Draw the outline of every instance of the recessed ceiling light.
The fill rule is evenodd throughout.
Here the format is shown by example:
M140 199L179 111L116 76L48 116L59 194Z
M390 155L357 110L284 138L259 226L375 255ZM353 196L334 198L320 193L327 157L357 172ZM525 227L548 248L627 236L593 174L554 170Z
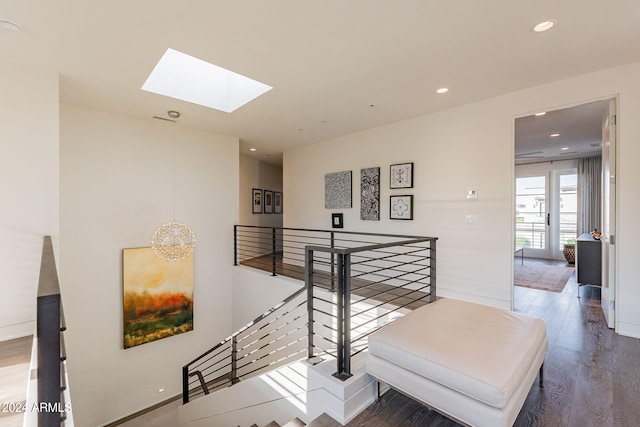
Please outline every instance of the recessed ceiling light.
M147 79L141 89L147 91L230 113L263 94L272 89L272 87L234 72L172 49L168 48Z
M537 113L533 114L538 117L546 115L546 112L539 112Z
M449 90L448 88L444 87L437 89L436 92L438 94L443 94L448 92Z
M179 118L181 116L180 112L173 110L171 110L167 112L168 116L175 119Z
M532 28L532 31L537 33L544 32L549 30L553 27L555 26L556 22L555 20L548 20L539 23Z
M558 133L554 133L550 135L550 137L555 138L555 137L559 137L561 135Z
M17 23L7 20L2 19L1 21L0 19L0 26L4 29L10 31L21 31L22 29Z
M255 148L250 148L250 151L254 152L258 150Z
M562 146L561 151L565 151L569 150L569 147L563 147Z

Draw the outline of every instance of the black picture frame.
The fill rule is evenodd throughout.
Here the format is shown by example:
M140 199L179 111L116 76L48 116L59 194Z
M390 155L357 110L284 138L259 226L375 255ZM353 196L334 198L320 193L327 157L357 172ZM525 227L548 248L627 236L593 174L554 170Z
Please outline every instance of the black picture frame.
M282 214L283 210L283 197L282 192L274 192L274 201L273 212L276 214Z
M343 213L333 213L332 216L332 228L343 228L344 226L343 217Z
M252 213L255 214L261 214L263 209L262 210L262 206L263 196L262 189L254 188L252 190Z
M413 188L414 162L410 162L408 163L394 164L390 166L390 176L389 180L390 184L390 189L398 189Z
M395 220L413 220L413 195L390 195L390 219Z
M264 190L263 195L264 195L263 200L263 213L268 214L274 213L273 212L273 191L269 190Z

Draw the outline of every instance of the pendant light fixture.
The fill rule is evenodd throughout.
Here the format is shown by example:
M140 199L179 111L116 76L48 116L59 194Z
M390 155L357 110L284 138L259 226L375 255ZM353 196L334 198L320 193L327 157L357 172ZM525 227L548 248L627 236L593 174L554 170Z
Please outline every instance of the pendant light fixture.
M194 249L195 245L195 234L187 224L175 220L175 144L174 142L173 152L173 220L160 226L153 234L151 242L154 253L159 257L168 261L178 261L183 259L190 255Z

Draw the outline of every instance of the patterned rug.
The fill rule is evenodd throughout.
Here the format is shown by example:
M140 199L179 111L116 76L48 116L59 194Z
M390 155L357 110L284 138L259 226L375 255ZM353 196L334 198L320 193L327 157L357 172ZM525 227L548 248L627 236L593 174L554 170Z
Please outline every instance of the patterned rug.
M516 262L514 272L514 282L516 286L545 290L555 292L562 292L568 280L574 272L575 268L571 266L551 266L534 264L532 265L521 265L520 262Z

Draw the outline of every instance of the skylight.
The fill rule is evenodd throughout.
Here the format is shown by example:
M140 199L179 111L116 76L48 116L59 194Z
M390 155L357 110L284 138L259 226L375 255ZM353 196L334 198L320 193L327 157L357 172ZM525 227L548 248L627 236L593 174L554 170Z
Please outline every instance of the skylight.
M272 89L272 87L234 72L183 53L169 48L164 54L147 79L141 89L150 92L230 113L263 94Z

